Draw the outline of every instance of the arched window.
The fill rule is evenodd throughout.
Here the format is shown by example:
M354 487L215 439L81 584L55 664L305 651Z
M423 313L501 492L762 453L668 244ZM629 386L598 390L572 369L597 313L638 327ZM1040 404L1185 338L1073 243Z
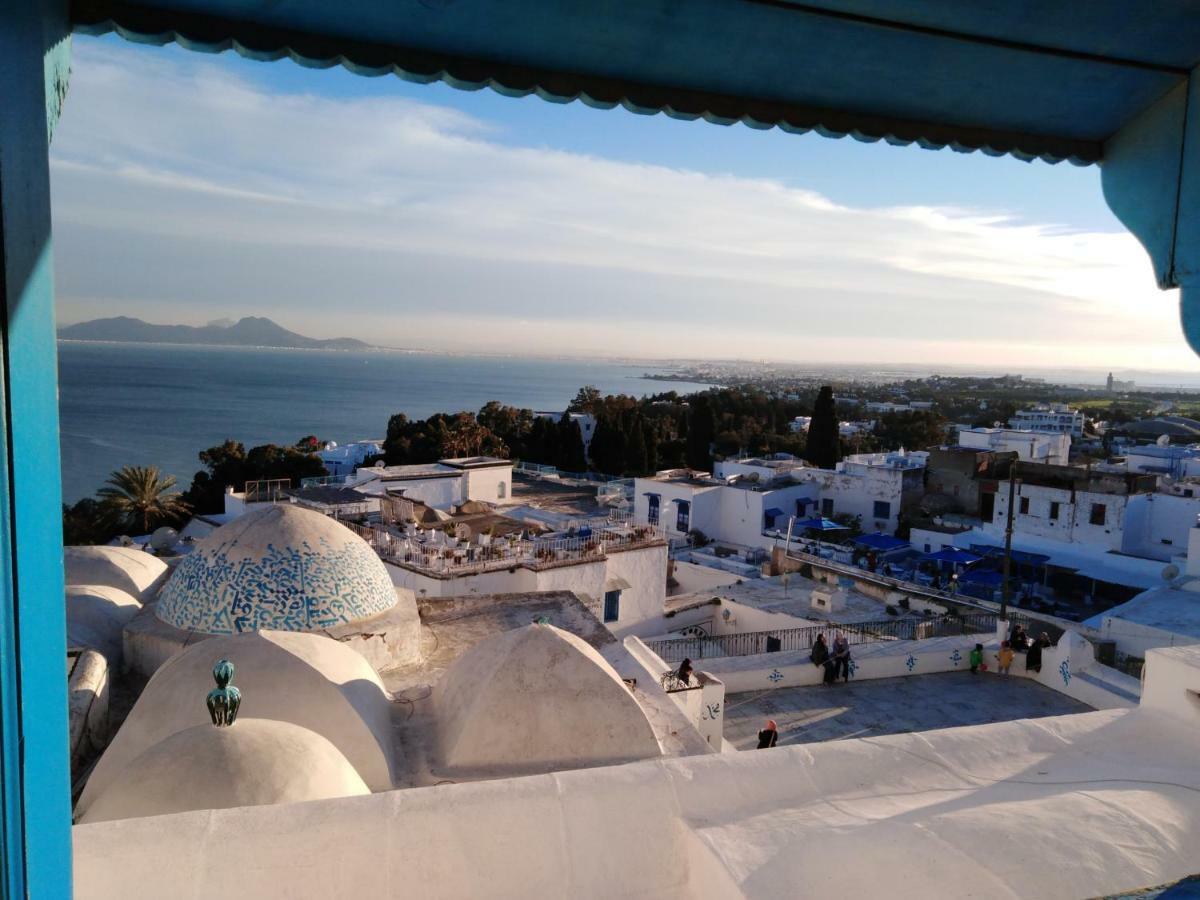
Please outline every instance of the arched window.
M505 499L507 489L506 482L502 481L498 483L498 488L497 493L499 499Z

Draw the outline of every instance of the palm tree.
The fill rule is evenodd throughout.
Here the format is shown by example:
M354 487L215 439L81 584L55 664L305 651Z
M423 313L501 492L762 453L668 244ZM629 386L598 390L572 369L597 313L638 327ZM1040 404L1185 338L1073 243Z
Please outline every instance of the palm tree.
M125 466L111 474L104 487L98 491L98 495L108 508L116 521L124 528L147 533L160 525L175 522L190 511L190 507L179 492L170 492L176 483L175 477L162 474L155 466Z

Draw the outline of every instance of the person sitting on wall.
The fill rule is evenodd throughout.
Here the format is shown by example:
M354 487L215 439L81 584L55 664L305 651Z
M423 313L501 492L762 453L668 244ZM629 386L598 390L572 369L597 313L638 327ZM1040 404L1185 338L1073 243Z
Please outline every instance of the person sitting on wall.
M842 633L838 632L835 637L832 650L833 675L830 683L835 682L840 674L844 681L848 683L849 675L850 650L848 641Z
M757 749L765 749L775 747L778 737L778 731L776 721L772 719L767 721L766 726L758 732L758 738Z
M1043 632L1036 641L1031 644L1027 652L1026 665L1026 671L1040 672L1042 663L1042 655L1044 648L1052 646L1047 634Z
M680 665L676 673L677 678L682 684L686 686L690 685L690 679L693 672L693 667L690 658L685 658Z
M830 657L829 650L824 638L824 634L818 634L811 651L810 658L811 662L818 668L826 667ZM831 680L827 671L825 681Z
M1014 651L1024 651L1028 648L1029 640L1024 628L1019 624L1014 624L1009 636L1009 644Z

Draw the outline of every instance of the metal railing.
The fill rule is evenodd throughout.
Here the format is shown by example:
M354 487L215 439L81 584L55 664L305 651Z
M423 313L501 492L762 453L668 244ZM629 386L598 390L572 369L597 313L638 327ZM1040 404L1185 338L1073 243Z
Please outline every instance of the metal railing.
M383 560L434 575L452 576L473 574L521 566L539 568L602 559L610 552L662 541L661 531L645 525L629 525L616 518L592 520L575 536L536 538L505 537L473 541L428 533L412 534L394 527L343 522L371 545Z
M995 633L997 616L994 612L964 615L949 615L921 618L912 617L848 624L832 623L774 630L736 633L724 635L685 637L645 641L646 645L666 662L676 663L688 658L693 660L716 657L743 656L774 652L802 651L811 649L818 635L825 634L827 643L831 644L835 634L842 633L851 645L903 640L920 640L938 637ZM1010 623L1024 618L1010 616Z

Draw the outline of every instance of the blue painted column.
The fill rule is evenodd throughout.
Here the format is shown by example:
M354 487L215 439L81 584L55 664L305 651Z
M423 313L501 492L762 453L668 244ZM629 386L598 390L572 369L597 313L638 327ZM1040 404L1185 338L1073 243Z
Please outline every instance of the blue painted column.
M1200 69L1193 70L1189 78L1127 124L1106 143L1102 172L1103 192L1111 208L1148 251L1158 284L1162 289L1180 288L1180 309L1183 332L1193 350L1200 356Z
M66 898L71 895L70 800L65 668L65 619L63 597L56 360L48 156L49 132L65 91L68 32L66 3L59 0L1 0L0 9L0 326L0 645L0 892L4 897Z

